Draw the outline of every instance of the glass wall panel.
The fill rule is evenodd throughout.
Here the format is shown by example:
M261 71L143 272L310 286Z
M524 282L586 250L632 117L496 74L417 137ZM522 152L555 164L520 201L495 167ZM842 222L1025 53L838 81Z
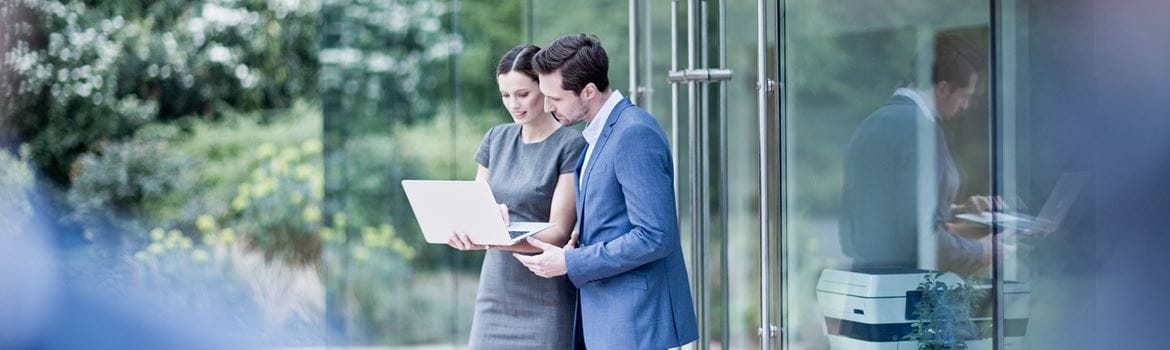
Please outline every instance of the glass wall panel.
M990 230L961 220L956 215L981 212L982 199L968 199L990 194L988 143L989 108L987 86L989 7L984 3L961 1L794 1L786 1L784 16L785 87L783 98L782 233L784 242L783 319L788 349L847 348L867 343L890 342L952 344L966 339L971 347L990 348L992 302L987 297L990 273ZM972 288L943 293L919 290L919 284L935 276L933 271L951 272L937 278L953 288L966 278ZM933 320L934 329L912 327L915 320Z
M325 219L336 244L325 245L331 279L328 291L330 324L338 333L331 344L393 346L465 346L469 338L483 251L461 252L445 245L426 244L400 183L407 179L444 180L473 180L476 172L475 152L489 127L511 121L501 103L494 72L499 57L524 40L525 2L391 0L370 2L326 2L322 10L323 32L320 50L326 157L326 202Z
M712 252L709 259L720 262L710 265L723 268L708 273L720 282L715 285L721 297L711 312L715 317L712 323L713 341L719 341L719 348L729 349L758 348L759 302L760 298L759 259L761 246L759 241L760 211L760 196L768 191L760 188L760 127L770 128L776 125L760 126L757 110L757 30L775 33L756 21L756 3L728 1L722 18L724 30L722 48L725 59L721 64L712 55L711 66L730 69L734 75L732 79L710 89L711 101L723 100L716 107L718 112L712 120L712 136L710 172L717 186L712 192L713 216L724 222L711 235L719 238L720 251ZM774 35L769 34L766 58L775 64ZM774 10L775 2L769 2L768 9ZM771 23L776 23L774 16L768 16Z
M1170 5L1145 1L1106 4L1092 1L1072 1L1055 4L1027 1L997 1L997 129L996 191L1008 198L1018 198L1020 205L998 216L1001 221L1024 216L1030 223L1005 222L1005 249L1002 262L1002 280L1027 283L1031 297L1013 309L1011 296L1003 295L1005 332L1014 319L1028 318L1026 336L1013 342L1009 337L1004 343L1020 349L1088 348L1164 348L1165 321L1157 318L1169 309L1163 297L1170 280L1165 270L1167 240L1165 220L1170 201L1166 184L1169 118L1170 103L1166 92L1170 87L1170 46L1165 37L1138 34L1166 32Z
M701 210L707 219L704 254L696 256L694 248L691 193L690 140L689 83L670 84L668 80L672 57L676 60L676 70L686 70L690 64L688 2L636 1L639 104L656 116L674 140L677 171L681 232L690 275L706 300L700 303L696 292L696 307L701 309L706 329L705 346L713 349L751 347L756 343L755 326L758 322L758 264L753 257L758 257L758 142L756 136L755 87L752 73L755 69L755 22L734 20L738 18L752 18L756 12L755 3L698 2L701 9L695 23L695 68L725 68L733 71L732 79L724 83L697 84L700 93L697 97L704 115L698 118L704 128L698 139L703 145L704 168L701 188L705 190L706 208ZM694 280L695 269L706 266L703 281ZM611 65L627 65L625 61L611 56ZM671 30L671 16L675 18L675 30ZM672 87L677 94L672 102Z
M530 6L531 25L530 40L532 44L543 47L563 35L584 33L596 35L601 41L610 59L609 78L612 87L622 91L629 87L629 5L627 1L609 1L593 2L559 1L533 1Z
M322 99L316 87L321 76L318 46L320 1L96 1L0 1L0 286L0 348L247 348L256 343L274 347L321 345L328 335L326 289L339 283L322 248L336 244L325 217Z

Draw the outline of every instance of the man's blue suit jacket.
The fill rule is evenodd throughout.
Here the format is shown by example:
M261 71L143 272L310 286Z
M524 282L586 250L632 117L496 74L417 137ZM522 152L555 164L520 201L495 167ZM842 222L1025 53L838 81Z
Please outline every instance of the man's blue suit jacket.
M684 345L697 339L696 320L680 243L673 184L672 161L667 140L658 122L651 115L623 98L611 112L600 136L593 148L588 167L583 169L578 164L577 215L580 226L579 248L565 251L568 278L580 289L577 313L585 345L590 349L662 349Z

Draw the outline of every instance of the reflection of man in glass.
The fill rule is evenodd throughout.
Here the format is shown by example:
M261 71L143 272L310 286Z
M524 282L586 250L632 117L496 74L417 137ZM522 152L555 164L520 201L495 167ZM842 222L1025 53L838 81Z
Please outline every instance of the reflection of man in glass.
M987 198L974 197L962 206L953 205L961 180L939 123L953 118L968 107L984 64L983 54L968 41L952 35L940 35L935 38L935 59L931 68L931 86L924 89L898 88L886 104L867 117L855 132L847 150L840 222L841 244L846 255L851 256L855 267L920 267L919 258L935 255L938 270L970 273L990 263L992 243L990 236L961 230L962 226L954 223L952 210L979 211L987 209ZM919 237L933 237L937 252L920 251Z

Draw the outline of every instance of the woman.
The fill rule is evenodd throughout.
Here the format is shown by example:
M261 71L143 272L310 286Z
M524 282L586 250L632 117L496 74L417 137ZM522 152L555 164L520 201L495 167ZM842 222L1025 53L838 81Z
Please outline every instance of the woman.
M541 49L532 45L520 45L507 52L497 64L496 75L502 101L515 123L499 125L488 131L474 158L479 165L475 180L488 182L495 198L503 205L506 218L518 221L551 222L553 226L535 235L536 239L559 246L566 245L576 221L575 204L574 169L586 144L579 131L561 126L544 108L544 96L540 93L537 76L531 65L531 58ZM512 246L490 247L483 262L469 345L473 349L571 349L575 288L565 276L549 279L536 276L510 255L511 251L540 252L525 241ZM472 244L465 234L455 232L448 241L449 246L462 250L481 250L489 247Z

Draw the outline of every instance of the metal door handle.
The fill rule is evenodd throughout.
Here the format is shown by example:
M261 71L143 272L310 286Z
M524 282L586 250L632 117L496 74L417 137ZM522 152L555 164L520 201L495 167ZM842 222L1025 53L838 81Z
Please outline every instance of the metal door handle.
M695 82L700 82L704 83L717 82L731 80L733 73L730 69L706 68L701 69L692 69L672 71L668 72L668 81L673 84Z
M760 178L759 210L760 220L759 226L760 254L759 258L760 270L760 318L759 339L760 349L769 350L774 346L772 341L776 331L776 327L770 317L770 270L768 265L769 249L769 239L768 235L769 221L769 210L768 179L769 175L767 157L767 101L769 90L774 90L774 83L767 77L766 42L766 5L765 0L757 0L757 109L758 115Z

